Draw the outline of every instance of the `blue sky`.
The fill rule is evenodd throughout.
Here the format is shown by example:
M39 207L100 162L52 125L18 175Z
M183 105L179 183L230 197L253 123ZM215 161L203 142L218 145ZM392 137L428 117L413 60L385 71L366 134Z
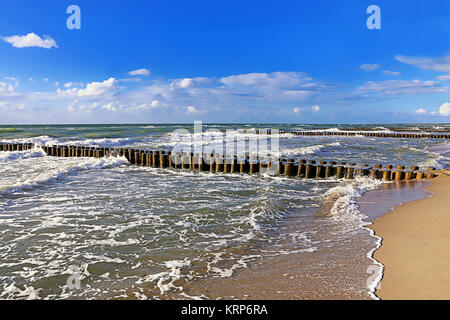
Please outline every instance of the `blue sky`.
M446 0L422 1L417 0L375 1L171 1L19 1L0 2L0 124L29 123L97 123L188 122L196 120L209 122L370 123L433 122L450 122L450 2ZM81 30L70 30L66 27L67 7L74 4L81 8ZM369 30L366 25L368 6L375 4L381 8L381 30Z

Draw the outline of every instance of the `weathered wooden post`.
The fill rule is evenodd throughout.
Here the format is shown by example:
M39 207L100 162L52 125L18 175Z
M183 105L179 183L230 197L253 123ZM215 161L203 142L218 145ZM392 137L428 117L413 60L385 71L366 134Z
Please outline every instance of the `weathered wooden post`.
M241 174L250 172L249 171L249 167L248 160L242 158L238 160L239 168L239 173Z
M315 177L315 172L313 164L314 164L317 162L313 160L309 160L306 166L305 173L305 177L306 179L310 179Z
M325 178L329 178L332 177L335 173L335 167L337 163L338 162L332 161L330 161L328 165L325 168Z
M220 173L222 173L224 170L224 162L223 155L221 154L216 154L215 157L215 163L216 167L215 168L215 172Z
M163 150L160 154L159 160L160 168L163 169L168 167L168 154L164 151Z
M418 171L419 169L419 167L415 166L411 166L409 169L411 170L406 171L405 176L405 180L411 180L415 178L415 171Z
M299 177L303 177L301 178L305 177L306 161L306 160L301 159L300 158L299 163L297 170L297 176Z
M325 166L327 162L325 161L320 161L318 165L316 167L316 178L323 178L325 174Z
M349 166L346 167L345 174L345 178L348 179L353 179L355 174L354 174L356 163L350 163Z
M293 169L294 165L294 161L292 159L288 159L288 161L284 162L284 175L290 177L294 175Z
M386 165L385 168L385 170L383 170L383 178L381 178L385 181L391 181L392 179L392 174L391 174L393 167L392 165Z
M160 165L160 159L159 150L153 150L152 153L152 164L153 168L158 168Z
M396 165L395 177L395 181L401 181L403 178L404 172L402 171L406 168L403 166L398 165L397 167Z
M259 168L258 164L258 160L254 159L250 159L249 161L248 159L249 167L249 174L253 174L257 173Z
M344 178L345 174L345 168L346 162L338 162L336 169L336 176L339 180L340 179Z

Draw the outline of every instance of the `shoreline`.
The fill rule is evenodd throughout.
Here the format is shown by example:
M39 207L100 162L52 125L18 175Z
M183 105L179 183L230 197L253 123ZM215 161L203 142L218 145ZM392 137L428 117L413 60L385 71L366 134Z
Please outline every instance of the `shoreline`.
M431 181L430 185L425 188L432 195L426 198L404 203L378 218L371 225L365 226L373 231L375 236L382 237L381 246L374 251L373 258L384 266L381 280L374 293L377 297L384 300L397 299L403 300L412 299L450 299L450 200L448 196L450 189L450 176L442 175Z

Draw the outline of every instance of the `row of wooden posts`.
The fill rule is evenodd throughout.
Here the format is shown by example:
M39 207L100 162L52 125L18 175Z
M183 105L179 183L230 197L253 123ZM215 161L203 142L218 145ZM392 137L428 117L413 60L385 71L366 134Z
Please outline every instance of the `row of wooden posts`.
M165 150L149 150L126 148L98 148L82 146L52 145L54 146L39 146L48 156L63 157L91 157L100 158L110 156L124 156L131 164L162 169L167 168L209 172L213 173L268 174L280 175L310 179L315 178L328 178L332 177L352 179L358 176L368 176L386 181L391 181L433 179L436 175L435 168L427 168L423 170L417 166L408 167L376 164L372 166L361 164L332 161L319 161L291 158L259 156L253 157L249 155L237 156L225 156L221 154L203 154L188 152L176 152ZM33 149L35 144L14 144L0 144L0 151L23 151Z
M290 131L284 130L262 129L243 129L241 132L251 134L291 134L299 136L364 136L369 137L392 138L421 138L444 139L450 139L450 134L437 134L415 133L399 133L394 132L390 133L384 132L373 132L355 131L351 132L345 131Z

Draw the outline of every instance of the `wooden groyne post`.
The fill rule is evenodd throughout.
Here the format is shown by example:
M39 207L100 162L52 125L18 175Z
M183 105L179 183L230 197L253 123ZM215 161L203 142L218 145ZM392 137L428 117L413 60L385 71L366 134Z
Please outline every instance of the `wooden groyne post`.
M394 169L393 165L387 165L375 164L373 167L367 164L361 164L320 160L317 164L316 160L279 157L265 157L245 155L201 154L189 152L176 152L165 150L125 148L114 148L62 145L49 145L39 146L48 156L59 157L88 157L101 158L116 155L124 156L130 164L155 168L198 171L217 173L263 174L269 171L288 177L295 177L309 179L334 178L341 179L353 179L359 176L365 176L386 181L403 181L431 179L439 174L435 168L430 167L421 170L418 166L411 166L407 168L398 164ZM2 142L0 146L0 151L6 151L10 152L31 150L37 146L33 144L8 143Z

